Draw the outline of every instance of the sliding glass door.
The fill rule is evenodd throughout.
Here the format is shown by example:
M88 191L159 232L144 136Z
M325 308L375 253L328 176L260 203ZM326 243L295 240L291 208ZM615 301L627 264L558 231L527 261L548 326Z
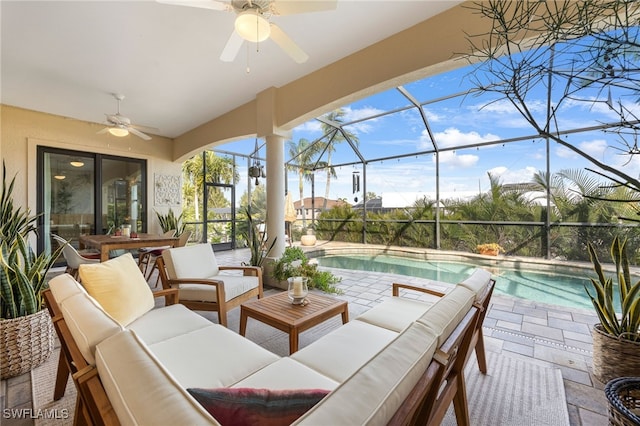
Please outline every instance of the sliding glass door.
M71 242L77 249L80 235L87 234L105 234L122 225L128 224L138 232L146 232L146 161L122 157L43 147L38 147L38 200L37 211L42 213L39 221L38 250L49 252L55 244L50 235L56 234Z

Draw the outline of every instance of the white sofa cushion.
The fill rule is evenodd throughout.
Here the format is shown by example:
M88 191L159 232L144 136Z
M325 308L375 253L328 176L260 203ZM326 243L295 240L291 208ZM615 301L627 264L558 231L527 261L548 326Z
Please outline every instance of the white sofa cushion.
M96 345L105 339L123 330L122 326L106 312L102 308L70 274L61 274L49 280L49 286L55 299L59 306L68 327L86 362L91 365L96 364L94 355Z
M205 243L163 250L162 255L170 278L211 278L219 274L219 269L211 244Z
M419 323L414 323L368 362L364 363L358 370L313 408L293 424L298 425L386 425L404 401L430 363L437 346L437 338L427 327ZM325 353L318 352L316 356L322 357Z
M491 273L485 269L477 268L470 276L458 284L458 285L466 288L472 291L476 294L476 300L481 297L484 290L487 286L491 278Z
M224 283L225 295L225 300L228 301L249 291L258 287L259 283L258 277L252 276L243 276L225 275L219 274L219 275L207 278L221 281ZM181 284L172 287L179 288L179 296L181 300L198 301L217 302L217 297L216 288L213 286L198 284Z
M319 389L332 390L339 386L337 382L298 362L288 357L279 359L279 360L265 367L236 383L231 387L238 388L266 388L276 390L309 389Z
M399 333L409 326L428 310L439 297L431 295L432 300L426 301L421 301L399 297L392 297L375 306L356 318L356 320L363 321L373 325L386 328Z
M122 425L218 425L217 421L204 410L172 376L135 335L131 330L125 330L100 343L96 351L97 368L104 388L118 418Z
M143 316L132 322L126 327L132 330L148 345L163 341L182 334L210 326L213 323L202 316L193 312L181 304L175 304L169 306L156 308L148 312Z
M195 330L152 344L148 345L149 349L164 365L184 388L204 388L227 387L237 382L258 370L278 360L280 357L265 349L253 342L217 324L211 324L207 327Z
M103 308L107 312L122 325L126 326L155 307L154 297L144 276L130 253L126 254L104 262L91 264L82 264L79 268L79 274L82 284L86 288L87 292L93 296Z
M369 324L363 321L352 321L334 330L289 357L313 369L339 383L343 382L361 366L369 360L390 342L398 336L396 332Z
M475 294L470 290L461 286L457 287L435 303L432 307L423 314L417 321L424 324L429 327L438 338L438 346L440 346L449 336L471 308L475 299Z

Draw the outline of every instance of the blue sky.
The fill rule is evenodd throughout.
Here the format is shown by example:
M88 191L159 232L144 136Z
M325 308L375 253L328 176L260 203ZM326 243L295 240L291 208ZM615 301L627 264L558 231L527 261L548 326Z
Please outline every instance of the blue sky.
M498 99L496 94L485 94L478 96L461 96L425 105L424 110L434 138L441 148L458 147L455 151L443 152L440 156L440 184L441 198L467 197L489 189L488 173L499 176L503 183L529 182L535 172L546 169L546 145L543 140L534 138L522 141L480 147L464 148L469 145L534 134L533 128L507 101ZM377 159L400 154L409 154L431 149L428 133L417 110L411 109L349 125L347 129L358 137L360 150L367 160ZM374 161L367 166L367 190L383 197L383 203L411 205L418 194L434 198L436 169L435 158L432 154L383 161ZM581 93L582 99L563 103L558 114L560 129L582 128L618 120L619 116L607 106L605 93ZM633 176L638 176L640 168L639 160L623 156L611 146L620 146L615 141L617 136L599 130L570 135L565 139L602 162L618 167ZM467 67L404 85L405 89L421 103L462 92L472 87L468 76L471 68ZM407 106L409 102L398 90L392 89L344 106L344 122L350 122ZM349 166L335 168L339 178L331 180L329 198L343 198L353 203L355 197L362 198L362 194L352 194L352 172L358 171L363 175L362 166ZM588 167L589 163L571 150L552 142L549 147L551 171ZM320 122L312 120L292 130L292 140L304 138L312 141L322 136ZM358 161L349 145L345 142L336 146L332 159L333 164ZM532 93L528 100L528 106L537 114L544 114L547 108L543 89ZM254 139L223 145L220 149L245 153L253 150ZM631 103L622 91L613 88L611 97L615 105L620 99L637 114L639 110L635 97ZM316 196L325 196L326 173L319 171L316 175ZM297 174L290 173L287 179L295 200L299 199ZM240 167L242 181L239 188L245 188L246 168ZM311 196L311 189L307 183L304 196ZM263 147L261 155L266 155Z

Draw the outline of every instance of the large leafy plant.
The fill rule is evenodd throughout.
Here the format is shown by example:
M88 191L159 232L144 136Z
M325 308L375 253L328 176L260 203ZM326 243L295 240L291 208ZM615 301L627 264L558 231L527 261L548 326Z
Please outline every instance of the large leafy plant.
M35 224L38 216L32 216L28 210L21 207L16 207L13 202L13 191L15 183L15 176L7 183L6 168L3 163L3 179L2 192L0 196L0 319L12 319L36 313L43 308L42 290L46 287L46 275L49 270L62 251L62 246L51 253L44 252L37 256L33 251L28 241L29 235L36 231Z
M267 249L266 245L268 237L267 237L266 232L260 232L257 225L250 214L249 210L245 210L249 227L247 231L242 233L242 237L245 239L250 250L251 256L248 264L251 266L262 266L265 260L275 245L277 237L275 237Z
M599 318L603 331L617 338L640 342L640 281L633 284L631 279L628 256L626 250L626 240L622 241L616 236L613 241L611 248L611 257L615 265L619 298L619 306L617 310L614 295L614 279L605 275L602 265L598 259L595 248L590 242L588 246L588 250L598 279L591 278L592 285L595 292L595 296L585 287Z

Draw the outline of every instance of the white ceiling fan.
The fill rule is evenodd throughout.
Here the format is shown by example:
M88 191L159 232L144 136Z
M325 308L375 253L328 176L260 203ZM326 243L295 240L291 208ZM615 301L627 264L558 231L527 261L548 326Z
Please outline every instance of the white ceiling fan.
M96 133L99 134L109 133L118 137L123 137L131 133L145 140L151 140L150 136L142 132L141 130L150 131L158 130L157 129L135 125L131 123L130 119L120 114L120 102L124 99L124 95L118 94L112 94L117 101L117 112L114 114L106 114L107 122L110 125Z
M244 41L261 42L270 38L275 42L297 63L305 63L309 56L281 29L269 20L274 15L281 16L330 10L335 9L337 0L230 0L155 0L160 3L203 8L222 11L231 11L236 13L235 29L228 40L220 57L222 61L231 62L235 59Z

